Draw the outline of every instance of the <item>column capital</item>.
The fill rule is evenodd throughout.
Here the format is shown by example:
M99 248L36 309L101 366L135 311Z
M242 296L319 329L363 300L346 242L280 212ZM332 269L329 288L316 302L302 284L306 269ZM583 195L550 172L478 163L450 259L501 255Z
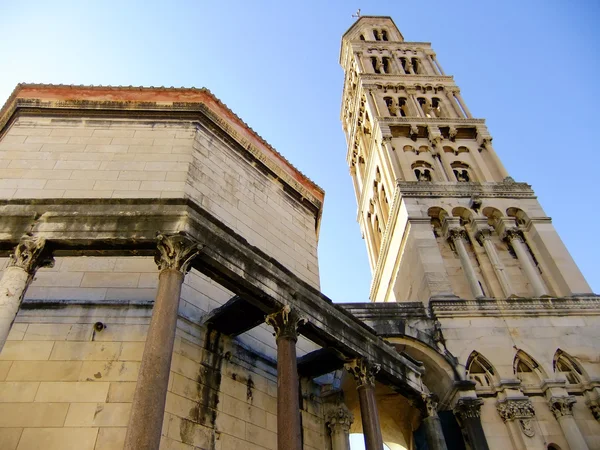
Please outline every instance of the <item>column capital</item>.
M157 249L154 260L160 271L167 269L171 269L179 271L185 274L190 270L190 264L200 253L204 246L197 241L186 234L182 232L177 234L167 234L157 233Z
M481 228L475 233L475 238L480 245L483 245L483 241L491 239L493 232L493 228L488 226L489 227Z
M325 421L327 425L332 432L343 432L348 433L351 426L354 421L354 416L345 404L339 404L332 407L326 411L325 416Z
M265 317L265 322L274 328L276 339L284 338L285 339L290 339L296 341L298 336L297 331L298 327L306 323L306 319L300 317L297 312L288 305L286 305L280 310Z
M520 242L524 242L524 238L523 233L520 229L516 227L511 227L513 228L508 228L504 230L504 234L503 238L511 242L517 238Z
M572 416L573 414L572 408L576 401L575 396L570 396L558 397L552 396L549 401L550 407L557 420L561 417L566 416Z
M480 418L480 409L484 402L481 398L474 397L472 398L459 398L454 408L454 414L458 417L460 421L464 421L464 419L471 418Z
M590 409L593 415L596 420L600 421L600 404L596 401L591 401L587 404Z
M496 406L498 413L504 422L518 421L522 431L527 437L534 437L535 432L532 426L531 421L535 415L533 404L529 398L522 398L517 399L507 399L499 402Z
M421 412L422 418L433 417L437 416L438 400L437 396L433 394L427 394L423 393L419 402L418 405L416 405Z
M393 136L390 134L385 134L384 136L383 134L381 138L382 144L386 144L391 143Z
M11 255L8 263L8 267L17 267L25 271L30 275L34 275L37 269L41 267L52 267L54 264L54 260L46 245L46 240L40 237L28 236L24 236L16 247Z
M363 358L359 358L345 364L346 369L354 378L359 388L365 386L375 387L375 376L379 371L381 367L380 364L375 364L370 362Z
M454 243L456 241L461 239L466 240L468 239L467 233L464 229L457 227L453 227L455 228L448 228L446 231L446 239Z

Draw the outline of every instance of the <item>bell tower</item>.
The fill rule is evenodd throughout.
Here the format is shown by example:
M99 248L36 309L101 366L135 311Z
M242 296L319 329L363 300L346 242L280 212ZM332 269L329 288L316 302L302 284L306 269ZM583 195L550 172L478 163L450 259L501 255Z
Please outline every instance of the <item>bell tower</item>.
M430 299L459 298L563 297L592 292L539 203L530 185L512 179L495 152L490 134L483 119L473 117L452 76L446 75L429 43L407 42L390 17L361 16L343 36L340 63L345 72L341 118L348 145L347 159L357 198L359 223L366 243L373 276L370 294L371 301L384 302L426 301Z

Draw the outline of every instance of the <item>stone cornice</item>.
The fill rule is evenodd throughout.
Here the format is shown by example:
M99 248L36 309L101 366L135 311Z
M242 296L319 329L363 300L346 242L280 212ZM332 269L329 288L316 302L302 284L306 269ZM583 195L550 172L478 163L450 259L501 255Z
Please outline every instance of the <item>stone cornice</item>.
M100 115L109 116L125 115L134 117L144 113L158 114L162 117L177 119L180 113L192 113L186 120L192 120L193 113L202 114L208 118L284 182L321 210L324 197L324 191L298 170L249 126L207 89L185 88L175 88L88 86L33 84L18 84L0 112L0 139L17 115L24 113L38 115L66 114L72 116Z
M499 300L493 299L463 300L430 300L429 306L433 316L440 318L471 317L495 317L562 316L585 315L600 315L600 296L591 294L575 297L551 298L526 298Z
M455 85L453 76L430 75L420 74L391 74L364 73L360 73L359 76L361 83L364 87L371 86L371 84L367 84L368 81L373 82L379 79L387 84L392 84L396 86L412 86L416 84L430 84L433 82L444 83L444 87L452 86L458 91L458 87ZM377 82L372 85L376 86Z
M509 198L528 198L535 199L536 197L530 185L526 183L508 182L488 182L484 183L474 182L466 182L462 183L450 182L420 182L402 181L398 180L397 184L403 198L404 197L465 197L469 198L476 195L482 198L504 197Z
M415 117L377 117L377 120L388 125L393 125L396 123L403 124L415 122L432 125L439 125L443 126L456 124L459 125L469 125L467 124L478 125L485 124L485 119L463 118L437 118Z

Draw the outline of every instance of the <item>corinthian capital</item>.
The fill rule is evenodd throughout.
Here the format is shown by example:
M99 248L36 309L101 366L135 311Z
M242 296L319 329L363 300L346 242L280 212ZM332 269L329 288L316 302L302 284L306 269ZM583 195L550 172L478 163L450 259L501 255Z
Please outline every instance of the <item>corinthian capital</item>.
M577 402L574 396L567 396L565 397L551 397L550 401L549 401L551 409L555 416L557 420L561 417L571 415L573 414L572 410L573 404Z
M457 402L454 408L454 413L460 421L470 418L480 418L480 409L483 404L483 400L480 398L460 398Z
M336 406L328 410L325 414L325 420L327 425L332 432L338 432L342 431L346 433L348 432L351 426L354 421L354 416L344 403Z
M46 246L46 242L44 238L25 236L21 240L10 257L8 267L19 267L32 276L39 267L51 267L54 263L54 261Z
M476 232L475 238L480 245L483 245L484 240L490 239L493 232L493 229L490 227L486 227L488 228L483 228Z
M465 230L461 228L451 228L447 230L447 239L452 242L455 242L456 240L463 239L467 240L467 235Z
M198 256L204 246L184 233L174 234L159 234L157 236L157 250L155 256L155 261L160 271L167 269L174 269L186 274L189 270L189 266L193 259Z
M269 315L265 319L266 323L270 325L274 328L276 338L278 339L282 338L296 340L298 335L297 331L298 327L306 323L306 319L300 317L296 311L292 309L289 305L285 305L281 310Z
M372 363L362 358L358 358L346 364L345 365L346 370L353 376L357 384L357 387L368 386L374 387L375 381L375 375L380 371L381 365Z
M429 394L421 394L421 402L418 408L421 410L423 417L432 417L437 416L437 412L438 402L436 396Z
M507 228L504 233L504 239L508 240L510 242L516 239L522 242L524 242L523 234L521 230L515 227L511 228Z
M535 413L532 402L528 397L524 399L510 399L497 403L497 411L504 422L511 421L517 419L530 419L534 417Z

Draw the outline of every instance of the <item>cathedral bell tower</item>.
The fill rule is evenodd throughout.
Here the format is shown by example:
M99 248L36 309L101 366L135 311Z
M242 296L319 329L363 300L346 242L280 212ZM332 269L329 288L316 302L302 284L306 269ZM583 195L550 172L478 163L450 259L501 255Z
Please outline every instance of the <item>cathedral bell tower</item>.
M391 18L364 16L359 18L343 36L340 62L345 72L341 117L348 145L347 159L358 202L358 220L366 243L373 276L370 294L371 301L384 302L426 301L430 299L456 298L562 297L592 292L539 203L530 185L513 181L492 147L492 138L483 119L473 118L452 77L445 74L429 43L406 42Z

